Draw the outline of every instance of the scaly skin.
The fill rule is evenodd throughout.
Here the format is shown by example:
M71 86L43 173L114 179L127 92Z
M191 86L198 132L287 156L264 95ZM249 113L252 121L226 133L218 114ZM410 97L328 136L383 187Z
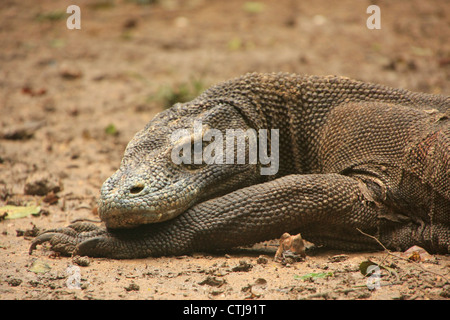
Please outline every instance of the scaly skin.
M127 258L184 254L189 252L229 248L275 238L286 232L293 234L300 232L304 238L317 244L345 250L374 250L382 248L375 240L360 233L357 229L377 237L387 248L402 251L415 244L433 252L445 253L450 251L450 101L448 97L418 93L337 77L300 76L289 74L249 74L213 87L191 102L176 105L158 115L130 141L119 169L103 185L99 202L99 213L107 228L85 223L78 223L65 228L46 231L34 240L30 252L41 242L50 241L53 250L66 254ZM171 159L171 150L187 140L171 141L170 134L179 129L192 129L195 120L201 120L205 130L216 129L224 133L226 129L279 129L279 171L274 175L260 175L261 164L175 164Z

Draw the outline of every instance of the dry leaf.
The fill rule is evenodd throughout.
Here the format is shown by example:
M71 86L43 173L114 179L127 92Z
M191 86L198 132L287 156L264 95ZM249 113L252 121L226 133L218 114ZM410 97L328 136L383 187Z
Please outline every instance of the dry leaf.
M6 219L15 219L22 218L26 217L30 215L38 215L40 211L40 206L31 205L27 206L23 206L5 205L7 206L0 207L0 215L5 217L3 218Z
M409 260L417 262L426 261L432 259L432 255L431 255L424 249L418 246L414 246L402 253L402 256Z
M286 255L290 255L294 257L306 258L305 247L301 234L293 235L288 234L290 233L284 233L280 239L280 244L278 249L275 255L275 261L283 261Z

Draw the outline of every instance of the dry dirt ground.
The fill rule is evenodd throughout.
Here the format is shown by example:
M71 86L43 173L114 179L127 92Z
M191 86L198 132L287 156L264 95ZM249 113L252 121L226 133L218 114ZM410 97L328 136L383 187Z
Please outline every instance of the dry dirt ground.
M283 264L272 261L276 247L267 245L218 253L199 253L186 256L131 260L89 259L86 266L79 266L70 257L55 257L45 244L31 254L27 254L31 237L36 230L65 226L77 218L97 219L95 207L100 186L118 167L124 148L133 135L167 104L189 98L210 85L250 71L266 72L279 71L314 74L336 74L422 92L450 94L450 34L449 27L450 7L447 1L322 1L279 1L135 0L47 0L33 1L1 0L0 5L0 207L40 205L40 214L0 221L0 299L9 299L254 299L450 299L450 256L434 255L428 261L414 263L384 252L356 253L329 251L310 252L305 262ZM369 259L389 268L380 270L379 288L371 290L359 269L360 263ZM371 30L366 27L367 7L374 2L381 8L381 30ZM81 7L81 30L68 30L66 9L71 3ZM43 177L48 180L44 193L57 186L53 193L41 195L33 189Z

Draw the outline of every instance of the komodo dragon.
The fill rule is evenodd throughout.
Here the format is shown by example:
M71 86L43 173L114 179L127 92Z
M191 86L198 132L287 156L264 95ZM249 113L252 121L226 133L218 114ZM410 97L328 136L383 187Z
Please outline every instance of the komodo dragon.
M361 232L372 235L388 248L402 251L417 244L434 253L449 253L450 246L450 97L411 92L334 76L303 76L291 74L262 74L252 73L212 87L191 102L177 104L159 114L128 143L119 169L102 185L99 203L99 214L107 228L84 222L77 222L67 227L45 231L32 242L30 253L40 244L48 240L54 250L66 255L74 254L118 258L133 258L167 255L179 255L191 252L230 248L276 238L285 232L298 233L315 244L343 250L381 250L379 243ZM210 128L225 133L227 129L279 129L279 168L275 175L261 175L262 163L221 164L217 163L175 164L170 153L181 142L171 139L171 133L178 129L192 129L194 120L201 121L204 135Z

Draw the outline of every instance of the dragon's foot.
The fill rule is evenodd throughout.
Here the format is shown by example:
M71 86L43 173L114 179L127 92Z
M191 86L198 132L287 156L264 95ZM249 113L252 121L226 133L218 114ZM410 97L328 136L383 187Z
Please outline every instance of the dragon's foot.
M107 231L104 227L100 227L92 223L86 222L76 222L66 227L46 230L40 233L33 241L30 247L29 252L30 254L36 249L37 245L47 242L50 242L52 250L66 256L75 255L106 256L109 250L105 250L109 239Z

